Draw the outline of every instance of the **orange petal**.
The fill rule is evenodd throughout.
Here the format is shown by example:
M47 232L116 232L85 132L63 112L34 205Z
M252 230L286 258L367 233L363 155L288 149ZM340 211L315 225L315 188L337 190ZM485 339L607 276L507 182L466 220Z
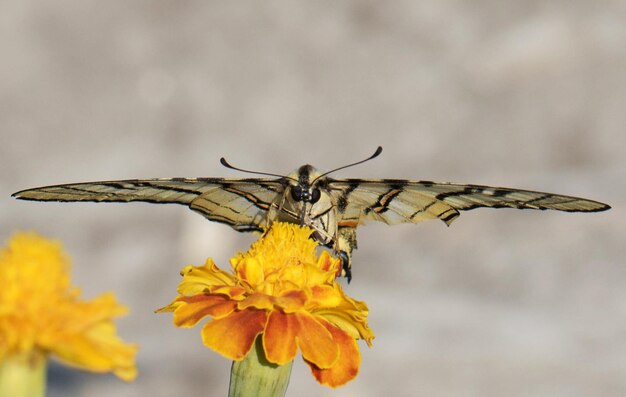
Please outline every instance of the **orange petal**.
M263 344L267 359L271 362L279 365L283 365L292 361L297 351L297 347L295 338L299 329L297 321L293 314L285 314L278 311L272 311L269 316L263 337Z
M232 312L236 306L236 302L229 300L225 297L217 295L196 295L189 297L178 297L176 302L184 302L175 309L173 321L176 326L183 327L193 327L203 318L207 316L212 316L218 318L226 316Z
M301 312L286 314L279 311L274 311L270 314L263 338L263 343L268 360L273 363L284 365L293 359L299 346L304 358L314 363L321 368L327 368L333 365L338 357L338 350L329 331L312 316L306 312Z
M250 350L258 334L262 332L266 323L267 315L266 311L252 310L236 311L222 319L214 319L210 321L203 327L202 334L203 343L220 354L232 360L242 360Z
M247 291L243 287L237 286L229 286L223 285L221 286L213 286L207 287L207 290L202 292L206 293L224 295L234 300L241 300Z
M308 312L299 312L294 314L298 320L300 327L300 331L297 336L297 343L301 350L304 359L313 363L320 368L328 368L334 365L339 356L339 350L337 345L333 339L332 334L328 331L324 325Z
M307 300L307 296L305 292L301 290L292 290L281 293L276 299L274 303L278 306L286 313L292 313L298 310L303 308Z
M335 342L339 348L339 358L335 364L330 368L326 369L321 369L311 362L307 361L311 369L313 375L317 380L321 384L332 387L338 387L354 379L358 373L361 359L360 354L356 340L338 328L326 323L325 326L332 335Z

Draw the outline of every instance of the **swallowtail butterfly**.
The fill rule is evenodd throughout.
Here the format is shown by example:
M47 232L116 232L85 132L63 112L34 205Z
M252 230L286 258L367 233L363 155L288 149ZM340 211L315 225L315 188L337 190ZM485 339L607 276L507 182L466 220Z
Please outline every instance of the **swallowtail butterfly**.
M593 200L542 192L488 186L393 179L336 179L326 176L335 171L368 161L381 153L383 149L379 146L375 153L366 159L322 174L310 165L304 165L286 176L258 172L254 173L279 177L274 179L262 178L188 178L140 179L64 184L23 190L13 194L17 199L40 201L142 202L183 204L210 220L226 224L239 232L262 231L274 221L283 221L306 225L314 229L314 237L319 243L334 249L342 259L344 274L350 280L351 253L356 247L356 227L367 221L379 221L389 224L416 223L429 219L440 219L448 225L459 216L459 212L481 207L550 210L573 212L594 212L608 210L610 206ZM239 171L250 172L232 166L222 158L222 165Z

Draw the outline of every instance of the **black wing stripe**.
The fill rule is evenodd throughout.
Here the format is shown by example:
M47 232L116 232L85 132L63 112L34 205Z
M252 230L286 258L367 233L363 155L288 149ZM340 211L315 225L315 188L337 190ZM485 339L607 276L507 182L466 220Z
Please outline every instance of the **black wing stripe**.
M239 215L246 212L250 207L250 206L242 210L238 210L233 207L233 206L218 202L214 200L212 200L208 197L203 195L202 200L204 200L213 205L217 208L224 209L226 209L236 214L237 215ZM213 216L213 214L210 215ZM196 202L195 200L194 203Z
M186 194L199 194L198 190L191 189L187 189L175 186L160 186L156 184L149 182L138 182L132 185L126 185L118 183L103 183L102 186L107 186L119 191L120 190L136 191L138 192L144 190L142 189L150 188L162 191L166 190Z
M404 190L392 187L384 193L379 196L376 202L365 210L366 213L373 211L377 213L384 213L389 209L389 205L393 200L398 195Z
M438 200L433 200L427 205L423 207L419 208L413 213L410 215L409 219L413 220L418 214L425 212L431 207L438 202L436 201Z
M270 203L262 200L253 194L251 193L245 192L231 186L229 186L224 188L225 191L232 193L241 197L258 207L264 210L268 210L270 207Z
M230 226L236 230L242 232L261 232L264 230L257 225L251 224L242 224L236 223L233 219L226 217L220 216L216 214L211 214L210 216L206 216L207 219Z
M438 215L439 219L440 219L448 225L454 220L460 216L459 212L456 209L452 208L443 213Z
M349 181L346 189L342 191L341 195L337 199L337 207L340 212L344 212L349 202L348 201L350 194L361 184L357 179Z

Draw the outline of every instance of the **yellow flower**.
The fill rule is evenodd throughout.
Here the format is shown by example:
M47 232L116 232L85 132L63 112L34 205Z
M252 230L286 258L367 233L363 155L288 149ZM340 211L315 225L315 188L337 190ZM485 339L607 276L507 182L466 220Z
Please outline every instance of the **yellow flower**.
M312 229L286 223L275 223L246 253L240 253L231 259L232 273L221 270L209 258L202 267L187 266L182 271L183 279L178 287L179 296L169 305L159 311L174 311L174 325L181 327L191 327L207 316L214 317L202 328L202 340L206 346L233 360L242 360L251 349L257 336L261 334L264 353L269 362L280 365L291 362L299 349L316 379L322 384L337 387L353 379L359 371L360 357L356 339L364 339L370 346L374 335L367 325L367 305L347 296L335 279L341 269L340 259L332 258L326 250L318 257L316 253L317 244L310 237Z
M69 283L69 261L59 243L45 239L33 233L20 233L12 237L6 248L0 250L0 364L15 357L53 355L65 364L94 372L112 372L121 379L131 381L136 377L135 356L137 349L134 345L127 344L118 338L112 318L126 313L127 309L116 302L113 294L104 294L90 301L79 300L80 290Z

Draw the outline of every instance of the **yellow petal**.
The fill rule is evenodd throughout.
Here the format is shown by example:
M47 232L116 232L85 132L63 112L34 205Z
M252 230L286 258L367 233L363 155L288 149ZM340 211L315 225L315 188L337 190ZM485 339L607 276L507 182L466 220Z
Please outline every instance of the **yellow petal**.
M218 295L196 295L191 297L178 297L176 300L183 303L174 310L174 325L181 327L193 327L206 316L211 316L216 318L220 318L226 316L232 312L236 305L235 301L228 300L228 298Z
M210 321L203 327L202 334L203 343L220 354L232 360L242 360L250 350L253 345L255 338L262 332L266 322L267 316L266 311L252 310L244 310L235 312L221 319L214 319Z
M236 282L235 278L229 273L218 268L210 257L208 258L204 266L186 266L181 272L183 279L179 285L178 292L182 295L192 295L205 292L209 287L226 285L233 286Z
M326 279L325 282L332 282L336 277L340 275L341 271L341 262L338 258L334 258L330 255L328 251L323 251L318 260L316 266L323 271L326 275L330 276L330 279Z
M123 343L115 334L115 326L111 323L99 323L87 332L68 339L64 342L60 341L48 347L62 361L69 365L95 372L112 372L123 380L130 381L134 379L137 373L134 362L134 358L137 350L136 346Z
M342 296L336 289L331 286L327 285L316 285L311 287L311 291L312 297L308 304L314 307L330 307L328 308L336 307L341 304L342 300Z
M233 286L222 285L216 286L208 287L208 292L212 294L224 295L229 297L230 299L237 300L241 300L247 292L245 288L238 286Z
M376 337L372 331L368 326L367 322L363 319L356 317L354 312L342 309L334 309L329 309L315 310L313 313L317 316L321 317L330 323L341 329L355 339L364 339L370 347L372 340Z
M254 293L241 300L236 307L240 310L244 310L249 308L253 308L263 310L271 310L274 304L273 301L273 297L265 294L258 293Z
M240 279L247 281L251 285L257 285L261 283L264 279L264 270L258 258L254 257L246 257L237 264L236 269L237 274Z

